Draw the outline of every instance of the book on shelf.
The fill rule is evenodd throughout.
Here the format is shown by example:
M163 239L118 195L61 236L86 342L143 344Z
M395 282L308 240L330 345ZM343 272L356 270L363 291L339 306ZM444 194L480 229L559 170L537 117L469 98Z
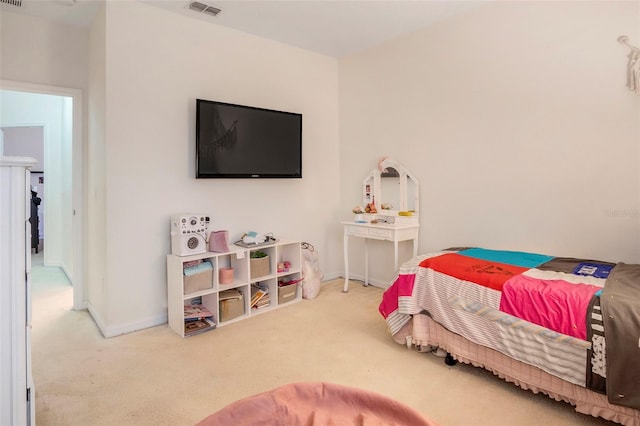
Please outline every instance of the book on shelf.
M257 290L252 296L251 303L251 307L255 307L258 302L262 300L265 296L269 296L267 295L269 294L261 290Z
M252 307L258 309L263 308L270 305L270 299L269 294L266 294L255 303Z
M196 304L190 305L184 305L184 317L185 321L190 320L195 320L207 318L213 319L213 313L210 311L204 305Z
M184 336L190 336L202 333L216 328L216 322L213 313L205 306L200 303L193 303L188 305L184 305Z
M262 307L269 304L269 292L267 286L258 284L253 284L251 290L252 297L251 298L250 304L251 308Z
M216 328L216 324L213 320L208 318L202 319L197 319L189 321L185 321L184 330L184 335L189 336L196 335Z

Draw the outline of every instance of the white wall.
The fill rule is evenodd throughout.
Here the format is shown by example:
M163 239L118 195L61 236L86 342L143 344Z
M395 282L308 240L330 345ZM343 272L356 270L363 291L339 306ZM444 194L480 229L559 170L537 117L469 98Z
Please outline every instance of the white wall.
M166 321L166 254L170 252L169 219L172 214L183 212L201 212L212 216L214 229L228 229L232 240L238 239L247 229L273 233L277 236L309 241L323 254L336 247L339 236L325 232L337 221L339 184L338 155L338 106L337 63L334 59L171 13L161 9L136 2L108 2L106 6L105 49L104 159L106 185L104 196L106 241L105 302L103 333L113 335ZM303 114L303 179L229 180L198 180L194 178L195 98L212 99ZM324 273L337 273L339 265L323 260ZM92 157L89 167L102 167L99 159Z
M106 133L105 129L106 109L105 101L106 81L106 13L103 7L95 19L89 35L90 54L88 64L88 73L90 77L88 87L88 137L85 152L88 166L86 170L86 205L87 253L86 257L87 265L86 295L87 305L93 317L103 331L107 325L106 260L107 229L106 206L106 184L105 141Z
M615 41L620 34L627 34L637 44L640 39L639 2L497 2L339 62L340 112L341 213L351 218L350 209L359 201L361 182L380 156L387 155L405 164L418 178L421 185L421 211L420 252L430 252L452 246L474 245L498 249L525 250L563 256L577 256L629 262L639 262L639 186L640 98L625 89L627 50ZM375 262L370 271L375 282L383 283L393 278L391 262ZM391 257L389 249L380 245L372 250L378 259ZM362 261L359 270L354 261L354 274L362 273Z
M88 33L87 29L54 23L44 19L9 12L3 9L0 18L0 74L4 80L10 80L54 86L82 89L86 88L87 78L87 59Z

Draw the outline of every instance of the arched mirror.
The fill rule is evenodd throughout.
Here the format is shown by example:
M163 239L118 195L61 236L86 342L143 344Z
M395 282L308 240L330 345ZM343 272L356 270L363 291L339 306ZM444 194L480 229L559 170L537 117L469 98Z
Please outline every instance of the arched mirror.
M375 211L366 211L370 213L377 213L378 215L401 216L409 218L413 218L417 221L419 201L419 183L413 174L403 166L393 159L384 158L379 161L378 167L372 171L363 183L363 202L365 206L375 205Z
M399 172L393 167L388 167L381 172L380 177L380 205L385 207L385 210L394 209L402 210L401 203L401 181Z

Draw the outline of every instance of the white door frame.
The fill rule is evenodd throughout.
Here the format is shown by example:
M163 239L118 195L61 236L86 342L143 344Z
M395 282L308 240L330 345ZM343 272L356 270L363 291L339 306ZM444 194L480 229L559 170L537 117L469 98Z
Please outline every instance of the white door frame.
M73 166L72 175L72 206L73 210L72 227L72 263L73 275L72 279L73 291L73 308L77 310L86 309L85 292L84 248L86 239L84 229L84 199L83 184L84 180L83 169L83 106L82 91L78 89L29 83L7 80L0 80L0 89L25 92L71 97L73 101L72 159Z

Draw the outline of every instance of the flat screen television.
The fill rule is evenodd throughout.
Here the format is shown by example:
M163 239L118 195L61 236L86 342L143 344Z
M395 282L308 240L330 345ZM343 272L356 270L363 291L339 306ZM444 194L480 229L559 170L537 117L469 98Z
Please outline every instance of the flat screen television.
M287 112L200 99L196 99L196 178L302 178L302 114Z

